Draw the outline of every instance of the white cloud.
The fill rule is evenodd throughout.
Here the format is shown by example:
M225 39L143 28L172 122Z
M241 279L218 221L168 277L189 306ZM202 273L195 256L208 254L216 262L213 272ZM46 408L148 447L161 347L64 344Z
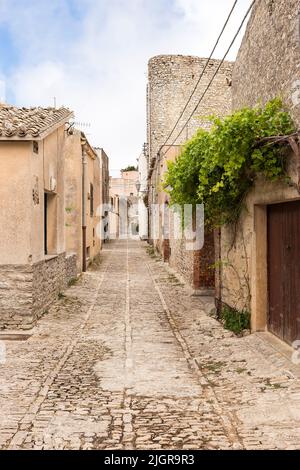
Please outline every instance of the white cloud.
M110 158L111 168L119 168L129 163L134 163L145 140L147 62L151 56L163 53L175 53L208 56L217 35L232 4L232 0L163 0L154 0L150 2L146 0L62 0L24 2L24 14L16 15L11 13L11 9L4 8L8 3L22 0L1 0L0 13L11 26L16 43L22 50L22 62L7 79L19 105L52 105L56 95L58 105L64 104L74 110L78 121L91 122L92 126L87 132L92 143L105 148ZM237 11L215 57L221 57L251 0L241 0ZM70 1L82 10L83 16L80 22L71 19L66 5ZM69 29L74 26L73 20L76 27L72 35ZM232 60L236 52L236 48L231 55Z

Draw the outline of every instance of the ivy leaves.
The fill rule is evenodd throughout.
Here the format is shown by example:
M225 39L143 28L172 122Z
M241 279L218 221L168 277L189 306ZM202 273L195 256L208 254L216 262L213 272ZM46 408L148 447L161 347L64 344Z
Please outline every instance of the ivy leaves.
M210 117L212 126L210 131L199 129L193 138L186 143L180 155L175 162L169 164L165 180L165 187L170 186L171 203L178 204L205 203L206 221L213 225L220 225L232 222L239 216L246 195L254 183L257 174L262 174L267 180L275 180L285 175L285 149L281 142L274 145L260 145L261 139L274 136L289 135L295 130L291 117L283 108L282 102L278 97L269 102L263 107L245 108L221 119L217 117Z

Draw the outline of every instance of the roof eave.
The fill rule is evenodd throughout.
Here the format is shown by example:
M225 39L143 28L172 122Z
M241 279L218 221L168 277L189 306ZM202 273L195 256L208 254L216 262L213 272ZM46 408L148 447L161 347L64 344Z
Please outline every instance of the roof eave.
M22 137L15 135L10 137L6 136L0 136L0 141L24 141L22 142L28 141L26 142L35 141L41 141L45 139L45 138L56 130L63 125L70 119L74 117L74 113L70 112L69 114L59 121L48 128L43 132L36 137L32 136L26 136Z

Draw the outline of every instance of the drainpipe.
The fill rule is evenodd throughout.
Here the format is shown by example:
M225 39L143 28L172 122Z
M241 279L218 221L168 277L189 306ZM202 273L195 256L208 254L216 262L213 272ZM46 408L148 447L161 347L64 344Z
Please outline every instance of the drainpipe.
M86 186L86 178L87 158L86 151L84 146L83 144L82 151L82 272L86 272L87 268L86 251L86 231L87 227L86 216L86 193L87 195Z

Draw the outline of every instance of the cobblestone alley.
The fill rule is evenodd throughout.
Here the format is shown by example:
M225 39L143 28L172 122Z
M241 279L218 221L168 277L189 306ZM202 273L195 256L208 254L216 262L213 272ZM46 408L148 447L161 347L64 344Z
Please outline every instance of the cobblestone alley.
M147 254L147 244L131 241L119 241L108 244L102 255L102 261L65 292L39 322L32 335L18 340L4 340L6 348L6 362L0 365L1 371L0 406L0 449L253 449L300 448L300 391L299 368L289 360L290 350L263 334L256 334L238 339L208 315L214 305L212 299L192 296L186 287L166 269L160 260Z

